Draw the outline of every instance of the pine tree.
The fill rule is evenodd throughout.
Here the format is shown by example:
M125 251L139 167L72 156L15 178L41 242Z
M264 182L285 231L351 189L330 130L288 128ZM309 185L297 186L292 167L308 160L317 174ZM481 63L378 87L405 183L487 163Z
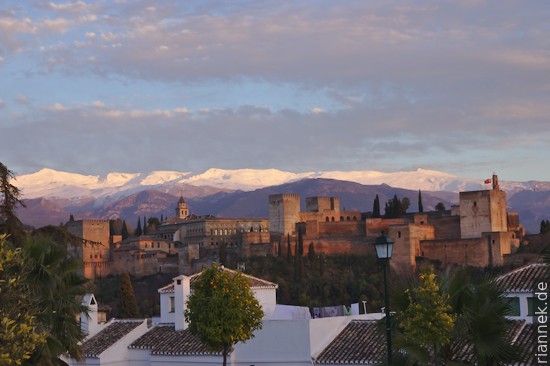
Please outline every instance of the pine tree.
M424 212L422 199L422 195L420 190L419 189L418 198L418 212L422 213Z
M143 221L143 234L146 235L148 231L147 228L147 223L146 216L144 216Z
M141 236L143 233L141 225L141 221L139 217L138 216L137 225L137 226L135 230L134 231L134 235L137 236Z
M380 203L378 194L377 194L374 200L373 207L373 218L379 218L381 217L380 210Z
M134 292L129 274L126 272L122 274L120 286L118 294L119 298L118 307L118 318L139 318L139 312L136 298Z

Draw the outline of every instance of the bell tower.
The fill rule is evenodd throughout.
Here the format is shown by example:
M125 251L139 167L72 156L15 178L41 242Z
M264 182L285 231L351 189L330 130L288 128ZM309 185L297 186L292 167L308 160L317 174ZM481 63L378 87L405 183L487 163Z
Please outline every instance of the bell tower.
M189 210L187 205L182 195L180 198L177 205L176 212L176 217L179 219L184 219L188 217L189 215Z

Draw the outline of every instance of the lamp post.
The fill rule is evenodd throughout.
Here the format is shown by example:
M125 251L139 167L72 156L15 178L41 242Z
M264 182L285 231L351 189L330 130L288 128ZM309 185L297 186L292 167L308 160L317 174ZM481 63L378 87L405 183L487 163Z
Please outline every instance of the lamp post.
M390 237L386 236L382 232L381 236L377 238L374 244L376 251L377 256L379 260L382 264L384 269L384 283L385 309L386 325L387 347L387 353L388 365L392 366L392 352L391 329L390 308L388 286L388 265L392 255L393 246L393 242Z

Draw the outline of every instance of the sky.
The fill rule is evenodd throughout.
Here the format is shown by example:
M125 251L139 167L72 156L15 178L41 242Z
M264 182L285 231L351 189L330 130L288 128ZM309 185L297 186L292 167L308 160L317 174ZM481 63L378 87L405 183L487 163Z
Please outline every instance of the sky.
M200 172L210 168L233 169L250 168L261 169L274 168L291 172L373 170L386 172L431 169L471 178L485 178L496 172L503 181L550 180L550 2L546 0L515 1L439 0L413 1L364 0L328 1L191 1L22 1L0 0L0 161L17 174L33 173L43 168L93 175L111 172L146 172L164 170Z

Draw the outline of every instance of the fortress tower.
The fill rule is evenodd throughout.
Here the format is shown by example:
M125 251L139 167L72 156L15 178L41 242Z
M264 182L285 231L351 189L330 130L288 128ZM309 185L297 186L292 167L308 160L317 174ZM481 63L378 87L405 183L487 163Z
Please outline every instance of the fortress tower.
M287 234L294 235L295 233L295 224L300 221L300 196L297 194L278 194L269 196L269 218L270 232L276 236L286 236Z
M482 238L482 233L495 232L504 232L508 231L506 206L506 193L500 190L497 175L493 175L492 182L492 190L487 190L464 192L460 192L460 234L462 239L477 238Z

